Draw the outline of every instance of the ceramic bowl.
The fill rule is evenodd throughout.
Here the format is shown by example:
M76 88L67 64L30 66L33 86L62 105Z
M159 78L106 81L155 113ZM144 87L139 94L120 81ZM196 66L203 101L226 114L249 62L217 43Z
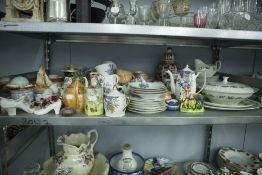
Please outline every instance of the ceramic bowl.
M25 101L32 102L34 99L34 90L32 89L29 89L25 90L11 90L11 98L16 100L21 98L24 97L25 97Z
M168 110L175 111L179 110L180 105L179 104L178 100L174 99L170 99L172 100L168 100L166 101L167 107Z
M262 175L262 168L258 168L260 169L257 169L257 173L258 175Z
M111 170L111 174L114 175L143 175L144 173L144 166L145 162L144 158L140 155L136 153L133 152L133 156L137 162L137 169L133 172L125 173L127 172L122 172L118 170L117 169L117 164L119 160L122 156L122 152L117 152L119 153L116 153L112 156L111 157L109 160L109 162Z

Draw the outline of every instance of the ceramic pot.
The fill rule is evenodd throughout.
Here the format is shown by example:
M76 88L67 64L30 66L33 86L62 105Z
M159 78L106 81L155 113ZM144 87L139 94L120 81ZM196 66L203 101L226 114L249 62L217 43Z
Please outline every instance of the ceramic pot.
M69 86L68 86L63 95L63 102L66 107L68 107L72 108L76 110L76 112L80 112L83 111L84 107L84 86L81 84L80 79L81 78L76 78L76 80Z
M65 174L76 175L88 175L92 168L94 164L94 157L93 148L96 143L98 138L98 134L96 130L91 130L86 134L80 133L76 134L72 134L68 136L66 135L60 136L57 141L57 144L63 146L63 152L59 154L56 155L55 160L56 166L55 175ZM91 136L94 135L94 140L91 144Z
M30 102L32 102L34 99L34 91L31 87L31 89L19 90L11 90L11 98L15 100L21 99L21 98L25 97L25 101Z
M118 89L114 88L114 90L110 93L107 95L105 95L104 102L105 115L109 117L120 117L125 116L125 112L127 105L126 96L122 93L116 90Z
M122 85L126 84L131 80L135 77L134 76L132 72L125 70L121 69L117 69L116 75L117 74L119 78L119 79L118 83Z

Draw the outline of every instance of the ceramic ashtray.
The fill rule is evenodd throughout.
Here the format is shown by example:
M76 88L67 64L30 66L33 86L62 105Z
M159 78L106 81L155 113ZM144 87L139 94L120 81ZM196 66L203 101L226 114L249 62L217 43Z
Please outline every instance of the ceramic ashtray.
M75 109L68 107L66 107L62 109L61 112L62 116L66 116L66 117L74 115L76 113Z
M166 101L167 107L168 110L175 111L179 110L180 104L179 106L179 101L175 99L170 99L172 100L168 100Z

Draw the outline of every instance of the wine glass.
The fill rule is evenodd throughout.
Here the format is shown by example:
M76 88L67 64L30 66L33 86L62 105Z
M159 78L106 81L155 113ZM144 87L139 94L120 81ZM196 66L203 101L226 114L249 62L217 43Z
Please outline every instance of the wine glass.
M207 20L207 7L205 6L203 7L202 7L197 11L198 12L194 14L194 23L195 27L200 28L205 28L205 27Z
M170 1L168 0L158 0L156 3L157 12L159 15L159 25L166 26L168 25L168 20L170 9Z
M137 13L137 0L129 0L130 7L129 14L128 14L126 23L129 24L135 24L135 17Z

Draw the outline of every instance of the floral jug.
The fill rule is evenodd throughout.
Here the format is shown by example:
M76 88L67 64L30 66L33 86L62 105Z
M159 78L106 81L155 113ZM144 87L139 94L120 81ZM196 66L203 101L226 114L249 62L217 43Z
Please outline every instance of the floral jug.
M76 78L74 82L68 87L67 88L63 95L63 103L64 103L66 107L70 107L74 109L78 112L79 112L83 111L84 107L84 86L81 84L80 79L81 78Z
M123 93L119 92L115 87L114 90L107 95L105 95L104 102L105 115L109 117L121 117L125 115L125 111L127 106L126 96Z
M94 157L93 150L94 146L96 143L98 138L98 134L96 130L92 129L94 130L90 130L87 134L80 133L74 134L68 135L70 136L64 135L59 137L57 141L57 144L63 146L63 151L59 153L55 156L56 169L54 175L66 175L64 174L73 175L88 175L92 168L94 164ZM94 138L92 142L91 143L91 138L92 134Z

